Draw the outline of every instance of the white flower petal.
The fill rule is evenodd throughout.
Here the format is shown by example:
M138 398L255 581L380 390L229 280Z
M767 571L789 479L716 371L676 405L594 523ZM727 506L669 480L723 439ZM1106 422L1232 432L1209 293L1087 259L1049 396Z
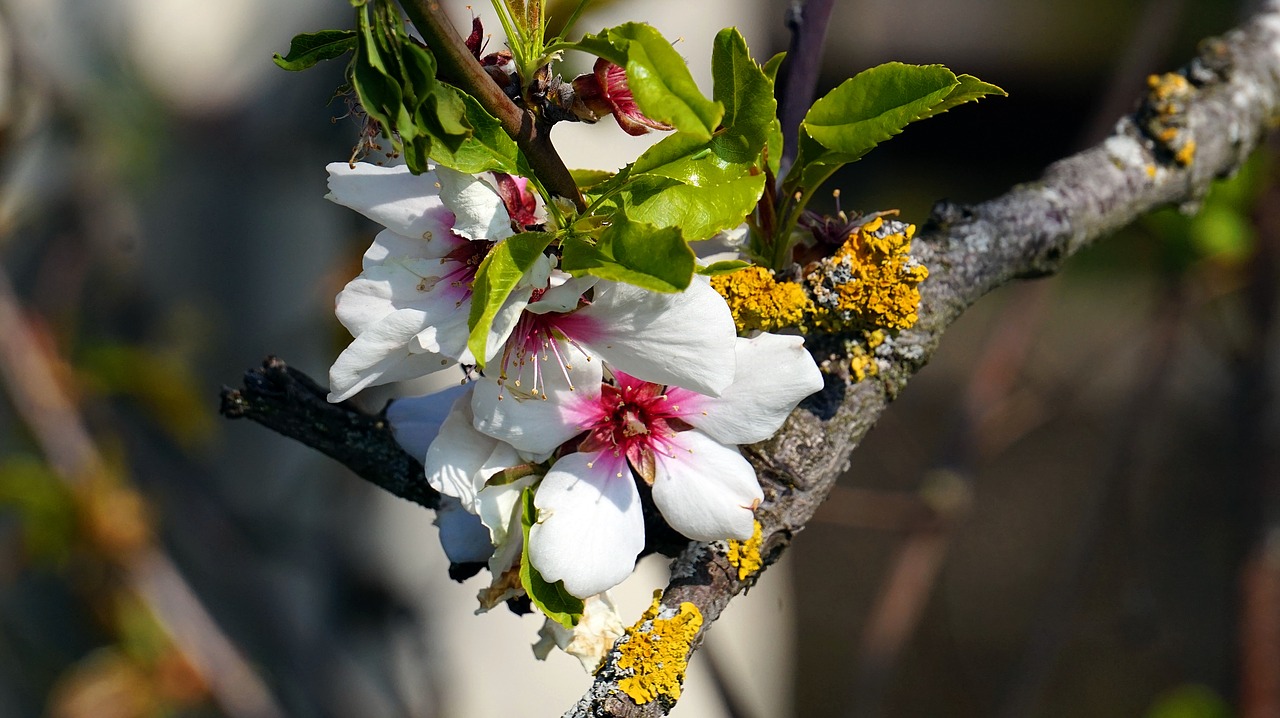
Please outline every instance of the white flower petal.
M377 234L373 242L362 258L362 269L404 259L441 259L470 241L450 231L436 233L429 239L405 236L387 228Z
M439 193L444 203L452 210L455 217L452 227L454 231L469 239L497 241L512 235L511 219L498 193L492 186L472 175L462 173L443 167L437 167L436 172L440 185Z
M488 378L477 382L473 407L477 429L511 444L519 450L543 459L564 442L581 433L599 399L602 376L600 361L588 361L583 354L570 345L557 343L570 368L567 372L572 390L554 359L543 363L538 356L539 368L530 360L507 376L505 385ZM543 376L541 384L535 376L539 371ZM540 387L538 395L531 394L531 390Z
M421 396L399 398L391 402L385 410L385 414L397 441L407 453L422 461L430 444L434 439L456 400L468 390L465 386L456 385L435 393Z
M446 368L453 363L442 356L426 353L412 353L405 347L422 326L422 312L412 309L402 309L393 312L359 334L351 344L338 357L330 370L330 392L328 400L336 403L347 399L366 387L420 377Z
M710 541L732 538L745 540L753 534L753 508L764 497L754 469L739 453L736 447L725 446L696 430L678 433L669 443L672 455L657 454L656 474L653 489L654 502L670 526L693 540Z
M442 202L436 174L432 172L414 176L405 166L381 167L365 163L350 164L341 162L328 164L330 194L325 196L334 202L355 210L370 219L402 235L427 239L449 231L453 223L453 213Z
M477 516L466 511L456 499L446 496L442 500L433 522L439 529L439 537L446 556L453 563L487 562L494 550L488 529L482 524Z
M565 313L577 308L582 295L599 281L597 277L566 278L556 273L550 278L551 286L539 297L538 301L529 304L527 309L530 313L539 314L554 312Z
M599 282L592 304L568 316L560 326L566 334L618 370L649 382L678 386L704 394L717 395L732 382L734 375L733 341L737 332L727 305L703 277L695 277L687 291L670 294L653 292L622 283Z
M667 393L672 403L681 407L682 419L724 444L749 444L765 440L773 435L800 401L823 387L822 375L812 357L804 347L802 337L764 333L749 339L739 338L735 341L736 373L734 382L717 397L703 396L672 389Z
M519 460L512 447L475 430L471 410L471 395L469 391L456 400L450 413L441 426L439 433L426 452L424 466L426 477L430 485L443 494L457 498L466 510L477 513L477 494L485 485L486 480L498 471L518 464Z
M433 260L410 260L405 262L370 267L346 285L336 298L336 315L339 320L355 337L390 314L401 309L416 309L423 313L422 321L424 326L456 313L456 302L450 298L446 289L438 286L440 278L425 273L438 269L439 263Z
M633 571L636 558L644 546L643 516L638 493L625 460L603 453L572 453L557 461L538 487L535 502L539 512L538 521L530 530L529 559L547 581L562 580L568 593L584 598L601 592L621 582Z

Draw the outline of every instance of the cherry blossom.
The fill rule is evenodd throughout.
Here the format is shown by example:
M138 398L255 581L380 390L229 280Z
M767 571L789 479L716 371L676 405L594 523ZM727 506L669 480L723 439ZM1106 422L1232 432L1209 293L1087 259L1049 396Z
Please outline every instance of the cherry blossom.
M349 283L337 297L337 317L355 338L330 369L331 401L342 401L369 386L421 377L456 363L476 363L467 346L471 286L477 269L492 245L513 235L512 220L498 191L481 179L441 167L421 175L412 175L405 166L380 167L363 163L329 165L330 199L355 210L384 226L364 256L361 275ZM545 258L526 274L526 280L513 292L493 323L489 345L497 351L535 289L545 287L552 264ZM525 189L507 180L506 192L516 197ZM533 216L522 198L521 217Z
M670 525L689 538L704 541L751 537L754 510L763 495L753 468L740 454L736 445L761 441L774 433L801 399L823 387L821 375L800 337L763 334L735 341L735 378L718 397L646 381L618 370L612 371L612 381L590 381L600 369L575 368L578 380L574 390L558 390L545 400L481 401L477 388L476 428L526 453L545 454L550 446L564 448L536 489L537 523L532 527L528 548L532 564L549 581L561 580L573 596L588 597L614 586L629 575L644 544L643 514L635 476L651 488L654 503Z

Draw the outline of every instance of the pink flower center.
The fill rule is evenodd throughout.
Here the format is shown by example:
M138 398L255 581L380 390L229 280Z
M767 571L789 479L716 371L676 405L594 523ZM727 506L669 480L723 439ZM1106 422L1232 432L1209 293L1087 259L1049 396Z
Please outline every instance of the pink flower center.
M441 264L453 264L440 279L447 282L456 304L460 306L472 293L471 288L478 268L495 243L484 240L466 241L441 259Z
M618 386L604 384L598 402L598 414L585 428L589 431L578 447L580 451L591 452L611 450L615 456L625 455L632 468L649 484L653 483L656 454L671 456L667 441L679 432L691 429L681 418L680 408L672 403L661 385L640 381L624 374L618 374Z
M548 369L562 377L571 391L575 389L570 375L573 365L562 349L561 341L577 346L576 342L557 329L556 323L566 315L555 313L537 314L530 312L523 312L505 345L503 352L498 383L504 387L510 386L517 395L529 397L546 399L546 389L545 385ZM543 294L543 290L535 290L532 301L536 301Z

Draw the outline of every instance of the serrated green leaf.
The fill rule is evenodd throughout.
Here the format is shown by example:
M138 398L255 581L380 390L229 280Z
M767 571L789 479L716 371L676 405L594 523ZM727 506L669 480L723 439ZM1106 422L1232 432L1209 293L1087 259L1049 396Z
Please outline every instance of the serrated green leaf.
M528 232L514 235L495 245L479 266L472 287L471 305L468 320L469 333L468 346L475 358L478 367L483 369L487 350L487 341L494 319L524 275L534 264L554 238L553 234L542 232Z
M750 56L745 40L735 28L725 28L718 33L713 43L712 68L714 83L713 98L724 105L724 115L721 121L722 128L711 141L717 156L732 162L753 162L767 142L771 125L776 121L777 104L770 79Z
M845 162L856 160L879 143L901 132L907 124L924 116L947 97L959 81L951 71L940 65L921 66L892 62L868 69L847 80L813 104L802 122L802 127L809 137L828 150L848 157Z
M578 187L583 190L589 190L605 182L615 176L615 173L607 171L591 169L571 169L570 173Z
M776 84L776 77L781 65L787 54L786 52L779 52L773 56L763 65L762 70L765 75L771 84Z
M455 152L442 142L433 147L431 156L437 163L464 173L475 174L487 171L497 170L511 174L520 174L517 145L502 128L500 121L493 117L472 97L444 83L439 83L436 95L453 95L461 103L466 122L470 127L470 134L459 146Z
M357 43L355 30L323 30L318 32L298 34L292 38L287 55L274 54L273 61L281 68L290 71L300 71L310 68L322 61L336 58L356 48Z
M585 274L635 285L652 291L668 293L682 291L690 283L695 267L694 254L675 227L660 228L644 223L630 222L623 214L616 214L615 221L595 243L577 235L564 240L561 268L577 276Z
M741 260L727 260L715 262L707 266L697 268L697 274L705 276L717 276L732 273L745 268L752 266L752 263Z
M616 263L616 268L605 265L603 269L590 272L597 276L625 282L660 292L679 292L688 287L695 269L695 255L677 227L658 227L648 223L631 221L626 216L618 215L611 226L602 234L597 248Z
M529 557L529 536L532 525L536 522L537 510L535 503L535 488L527 488L522 493L522 518L523 548L520 567L520 577L521 583L532 603L546 616L568 629L572 629L580 621L584 608L584 601L568 593L561 581L549 584L531 564Z
M958 83L941 102L931 107L917 119L923 119L943 113L956 106L964 103L980 99L988 95L1007 96L1007 92L1001 88L992 84L984 82L973 76L965 74L957 76Z
M686 240L691 242L708 239L720 231L736 227L754 207L763 190L764 174L726 167L719 176L698 185L652 174L635 177L617 193L615 201L632 220L652 224L659 227L675 227L681 229Z
M580 42L563 45L562 49L576 49L600 56L623 67L626 72L628 85L640 110L647 116L708 141L720 122L724 110L720 103L709 99L699 90L682 57L656 29L645 23L626 23L585 37Z

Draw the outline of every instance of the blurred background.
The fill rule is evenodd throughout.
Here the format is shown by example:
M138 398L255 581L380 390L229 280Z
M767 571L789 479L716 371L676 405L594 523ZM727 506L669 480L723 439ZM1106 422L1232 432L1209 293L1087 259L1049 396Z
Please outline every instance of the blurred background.
M334 95L343 67L333 62L295 76L270 63L295 33L351 24L345 1L0 0L0 718L559 715L591 681L566 655L537 664L528 649L541 622L502 611L471 617L479 581L451 583L428 511L381 493L326 458L260 427L217 417L217 392L272 353L319 379L349 339L332 316L333 295L356 273L375 228L325 200L325 163L347 159L358 129ZM1276 281L1280 273L1280 204L1274 142L1234 180L1221 184L1192 217L1168 209L1075 258L1062 276L998 290L966 315L856 453L848 475L783 561L711 631L712 645L695 660L677 716L1149 716L1153 718L1280 715L1280 435ZM819 93L867 66L890 60L940 64L1002 86L1010 92L913 127L834 179L845 209L900 209L905 219L923 223L934 200L980 201L1037 176L1046 164L1101 139L1142 93L1146 75L1185 64L1198 41L1241 22L1253 3L1206 0L848 0L834 10ZM739 24L759 61L787 47L784 0L598 2L579 29L644 18L675 38L706 90L710 41L719 26ZM606 123L556 128L570 166L618 167L643 149ZM619 599L624 622L634 621L662 579L663 562L649 559ZM373 391L361 401L376 410L392 395ZM453 2L454 22L464 27L471 11Z

